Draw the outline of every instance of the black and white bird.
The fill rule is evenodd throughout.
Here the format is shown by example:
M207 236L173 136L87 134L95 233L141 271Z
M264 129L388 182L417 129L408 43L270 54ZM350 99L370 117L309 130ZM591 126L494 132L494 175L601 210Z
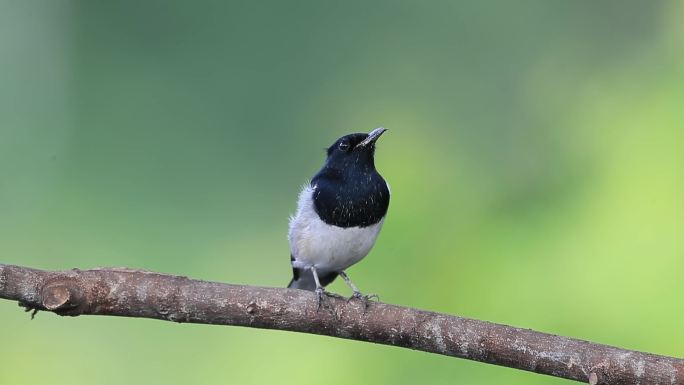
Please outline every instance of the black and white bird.
M323 167L303 189L299 196L297 211L289 223L289 237L293 277L288 287L318 292L319 302L325 289L339 274L353 291L353 297L367 299L371 296L363 296L344 271L365 257L372 248L381 229L388 209L390 198L389 186L375 168L374 157L376 140L385 132L386 128L377 128L368 133L357 133L344 136L335 141L327 150L327 158Z

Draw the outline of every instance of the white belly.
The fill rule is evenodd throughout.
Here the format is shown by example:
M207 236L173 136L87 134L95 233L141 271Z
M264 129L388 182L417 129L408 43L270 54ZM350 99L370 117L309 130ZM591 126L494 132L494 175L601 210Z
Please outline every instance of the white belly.
M297 212L290 220L289 239L292 256L294 257L293 267L306 268L313 266L322 271L341 271L356 263L366 256L373 246L384 221L384 218L376 224L365 227L344 228L327 224L318 217L313 206L312 194L315 190L307 185L300 194Z

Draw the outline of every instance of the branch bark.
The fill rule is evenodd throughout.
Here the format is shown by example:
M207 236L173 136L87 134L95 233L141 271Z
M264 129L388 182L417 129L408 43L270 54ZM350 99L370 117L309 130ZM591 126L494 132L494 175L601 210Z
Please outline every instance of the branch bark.
M151 318L170 321L265 328L316 334L396 346L520 369L563 378L596 384L684 384L684 360L634 351L482 321L374 302L367 307L360 301L331 297L328 302L334 312L318 307L314 293L300 290L243 286L195 280L184 277L123 268L58 271L45 271L16 266L0 264L0 298L17 301L28 310L48 310L63 316L102 315Z

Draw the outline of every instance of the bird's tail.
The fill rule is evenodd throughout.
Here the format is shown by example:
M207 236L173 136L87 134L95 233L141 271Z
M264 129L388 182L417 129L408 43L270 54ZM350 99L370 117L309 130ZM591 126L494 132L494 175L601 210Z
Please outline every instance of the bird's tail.
M290 288L313 291L315 292L316 286L312 271L308 269L293 268L293 277L287 287ZM326 286L332 282L339 275L335 272L318 272L319 280L322 286Z

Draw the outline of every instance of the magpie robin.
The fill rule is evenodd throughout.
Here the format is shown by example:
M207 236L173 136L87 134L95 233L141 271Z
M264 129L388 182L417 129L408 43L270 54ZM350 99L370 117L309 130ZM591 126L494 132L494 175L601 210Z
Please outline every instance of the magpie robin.
M291 218L289 226L289 237L293 278L287 287L313 291L318 294L319 304L325 288L340 274L353 292L353 297L368 300L371 296L363 296L344 271L365 257L373 246L384 221L390 198L389 186L375 168L374 160L375 144L386 128L377 128L368 133L357 133L344 136L335 141L327 150L327 159L323 167L300 192L296 214Z

